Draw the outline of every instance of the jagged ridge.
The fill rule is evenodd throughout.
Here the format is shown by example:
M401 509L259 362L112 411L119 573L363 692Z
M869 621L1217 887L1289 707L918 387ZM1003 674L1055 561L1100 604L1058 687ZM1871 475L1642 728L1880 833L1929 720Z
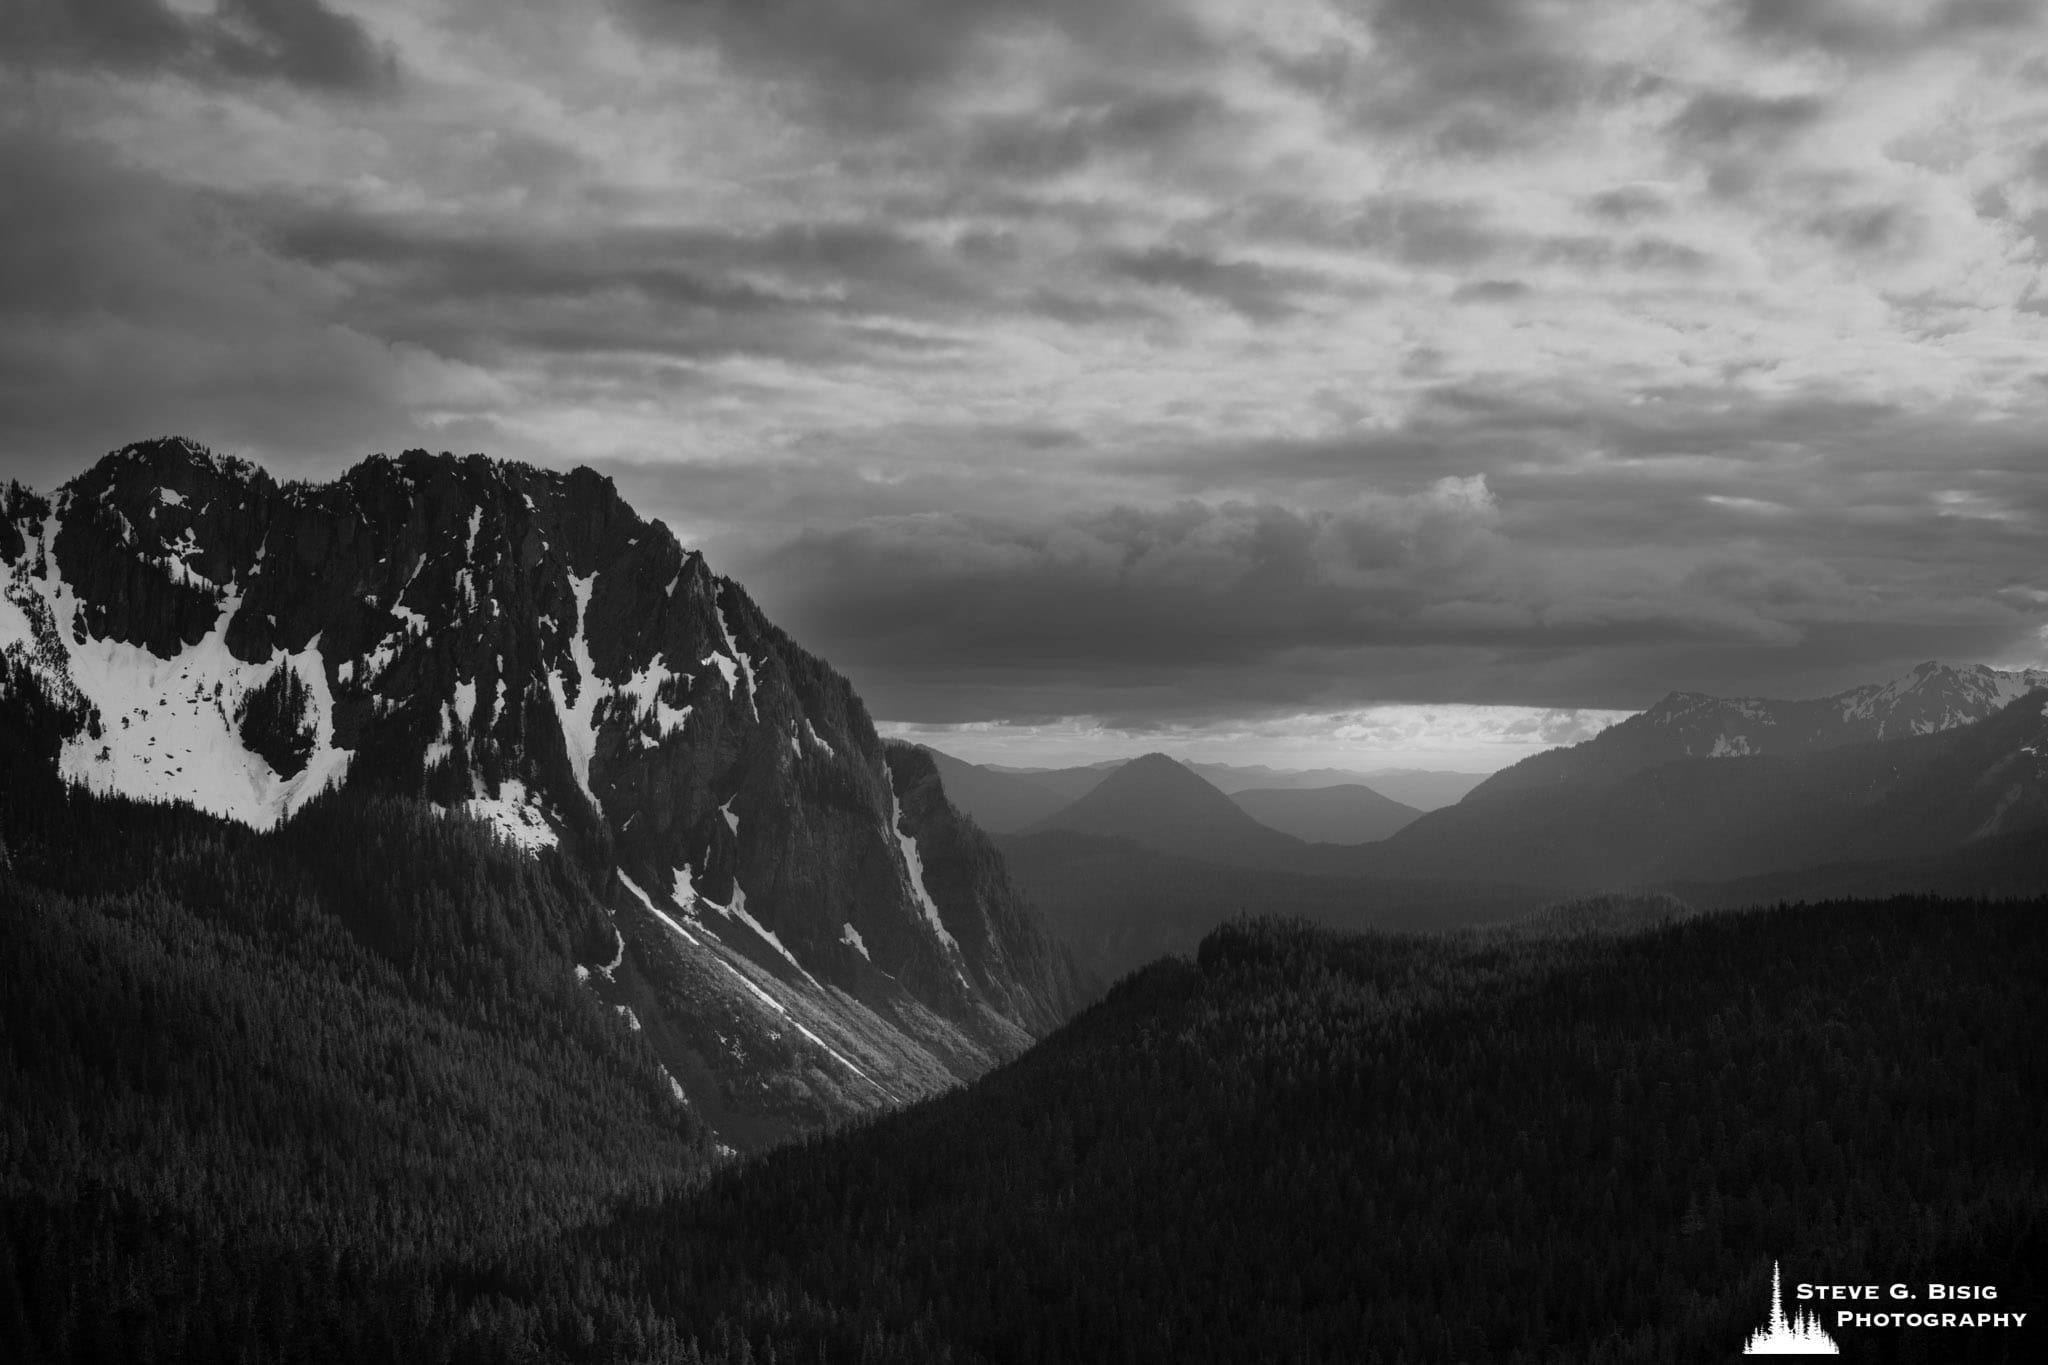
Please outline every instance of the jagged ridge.
M742 588L632 511L603 476L415 451L367 459L330 484L280 484L256 467L172 438L117 450L47 499L14 485L3 497L0 691L37 699L63 775L101 790L184 800L264 828L334 783L423 797L491 821L528 846L557 842L601 871L621 935L620 961L585 977L663 1039L691 1094L713 1085L732 1116L803 1124L947 1085L1009 1055L1073 1009L1083 988L1075 968L1000 878L960 871L997 855L922 782L929 766L886 752L851 685L768 622Z

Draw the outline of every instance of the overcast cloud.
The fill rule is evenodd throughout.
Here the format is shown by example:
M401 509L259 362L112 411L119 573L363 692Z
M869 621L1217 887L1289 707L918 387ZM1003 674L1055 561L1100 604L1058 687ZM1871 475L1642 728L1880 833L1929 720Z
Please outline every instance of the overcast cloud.
M1675 688L1808 695L1898 673L1924 657L2021 664L2048 654L2048 11L2011 0L1275 0L619 0L602 7L497 0L21 0L0 22L0 462L46 485L129 439L177 431L301 475L414 445L602 468L858 683L880 718L963 736L1149 736L1375 740L1427 721L1433 735L1532 745Z

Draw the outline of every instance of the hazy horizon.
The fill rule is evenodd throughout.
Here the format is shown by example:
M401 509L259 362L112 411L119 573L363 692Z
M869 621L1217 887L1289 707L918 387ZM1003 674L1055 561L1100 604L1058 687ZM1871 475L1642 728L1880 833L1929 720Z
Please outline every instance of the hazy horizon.
M1326 768L1357 772L1397 768L1487 774L1545 749L1582 740L1631 713L1550 713L1532 708L1478 707L1390 708L1346 718L1299 717L1292 728L1131 731L1074 724L979 726L950 726L878 721L877 727L885 736L922 744L971 763L1026 768L1075 767L1163 752L1186 763L1214 763L1292 771Z

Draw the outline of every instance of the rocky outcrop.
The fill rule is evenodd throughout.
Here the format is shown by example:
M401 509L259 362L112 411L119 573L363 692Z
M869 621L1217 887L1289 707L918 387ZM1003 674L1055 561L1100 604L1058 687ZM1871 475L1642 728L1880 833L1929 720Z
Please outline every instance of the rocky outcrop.
M48 499L11 489L0 528L0 636L14 693L37 695L65 777L126 794L182 799L258 825L279 821L330 784L414 796L490 821L530 849L554 845L603 874L621 943L615 962L585 964L581 977L667 1047L684 1101L719 1111L736 1137L807 1124L947 1086L1011 1055L1078 1005L1083 987L1072 963L1007 884L999 858L945 801L927 759L883 746L851 685L767 621L742 588L625 504L607 478L418 451L367 460L330 484L288 483L179 439L115 451Z

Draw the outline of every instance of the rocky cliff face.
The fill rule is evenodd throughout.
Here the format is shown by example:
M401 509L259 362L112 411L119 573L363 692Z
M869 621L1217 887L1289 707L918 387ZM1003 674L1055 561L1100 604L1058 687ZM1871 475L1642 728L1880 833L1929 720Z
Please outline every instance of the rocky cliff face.
M1493 775L1465 798L1478 802L1507 793L1570 786L1612 786L1652 767L1689 758L1799 755L1850 745L1934 733L1983 720L2033 690L2048 687L2048 671L1997 671L1981 665L1960 666L1929 662L1891 683L1864 685L1830 697L1804 700L1726 699L1695 693L1672 693L1647 710L1579 744L1535 755Z
M678 1096L738 1142L932 1091L1008 1057L1079 1003L1077 970L1009 887L997 855L946 803L927 758L882 744L851 685L769 623L742 589L629 508L604 477L417 452L369 459L329 485L290 484L177 439L116 451L48 498L11 486L0 503L0 691L36 714L45 757L74 781L138 796L180 799L259 826L277 822L333 783L421 796L538 851L554 846L605 870L619 942L609 960L584 964L578 975L653 1038L678 1080Z

